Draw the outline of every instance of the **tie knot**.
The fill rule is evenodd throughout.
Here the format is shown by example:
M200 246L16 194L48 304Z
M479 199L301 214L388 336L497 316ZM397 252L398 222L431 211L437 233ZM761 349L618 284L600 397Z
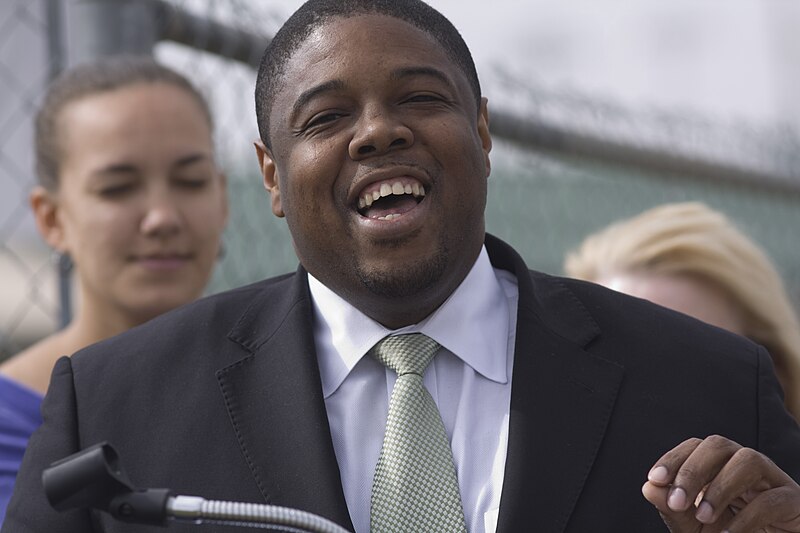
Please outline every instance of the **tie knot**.
M383 364L396 372L399 376L410 373L422 375L440 346L436 341L421 333L386 336L371 349L370 354Z

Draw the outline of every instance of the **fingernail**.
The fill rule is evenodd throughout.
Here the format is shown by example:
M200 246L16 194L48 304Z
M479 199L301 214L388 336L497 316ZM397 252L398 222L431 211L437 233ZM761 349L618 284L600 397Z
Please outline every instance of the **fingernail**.
M668 499L668 507L675 511L683 511L686 506L687 499L685 491L679 487L673 487L670 492Z
M666 483L668 480L668 471L666 467L662 466L657 466L650 471L648 475L648 480L655 483Z
M695 516L697 520L705 524L712 522L713 512L713 508L707 501L702 501L698 507L698 510Z

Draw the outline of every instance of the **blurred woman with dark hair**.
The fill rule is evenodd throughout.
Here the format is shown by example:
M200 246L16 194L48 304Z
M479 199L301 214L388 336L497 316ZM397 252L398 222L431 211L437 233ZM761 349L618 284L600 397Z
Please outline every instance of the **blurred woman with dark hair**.
M204 98L185 77L146 58L115 58L71 69L52 84L37 115L35 133L38 184L29 196L39 233L56 252L70 256L77 274L79 306L71 323L0 365L0 520L4 513L28 438L41 423L39 407L56 359L119 333L199 297L208 282L220 249L220 240L228 216L225 178L214 160L211 114Z

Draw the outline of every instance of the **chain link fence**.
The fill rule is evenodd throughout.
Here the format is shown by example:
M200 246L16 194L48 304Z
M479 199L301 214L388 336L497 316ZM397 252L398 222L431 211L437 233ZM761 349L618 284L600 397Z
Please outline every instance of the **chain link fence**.
M268 2L237 0L3 0L0 4L0 281L0 358L8 356L56 329L77 302L58 296L69 284L59 280L58 263L36 233L26 200L33 182L32 117L49 80L66 64L122 52L148 53L191 78L210 100L219 156L228 176L231 216L224 240L225 251L208 290L212 293L296 268L296 261L285 222L272 216L256 163L252 142L257 136L253 106L254 68L264 46L287 14L275 10ZM759 129L747 124L713 122L685 115L636 110L572 93L554 91L524 83L501 70L481 74L493 106L491 128L495 136L487 222L488 230L514 244L533 268L559 274L564 254L591 232L612 221L668 201L701 200L726 213L773 256L796 302L800 304L800 257L795 234L800 223L800 140L796 131L782 125Z
M493 91L499 92L504 111L501 123L492 118L493 134L503 138L493 156L495 167L490 185L490 206L487 213L487 227L514 243L534 268L555 273L561 272L564 254L578 246L585 236L612 222L667 202L701 201L726 214L746 234L763 247L781 273L796 308L800 308L800 247L795 236L800 225L800 132L790 124L760 125L650 109L637 109L571 92L558 92L520 80L498 68L490 76Z
M51 4L42 1L4 0L0 6L0 279L3 287L0 299L0 356L12 353L42 334L58 326L59 309L56 270L50 251L37 237L28 206L27 197L32 181L32 117L48 82L59 69L60 57L50 52Z

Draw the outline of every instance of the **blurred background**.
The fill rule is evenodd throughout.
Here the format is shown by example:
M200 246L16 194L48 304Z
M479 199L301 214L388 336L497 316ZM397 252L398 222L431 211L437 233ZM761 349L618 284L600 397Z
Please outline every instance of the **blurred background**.
M700 200L727 214L774 259L797 306L800 302L800 36L800 3L781 0L639 0L625 3L611 0L513 1L431 0L431 4L455 22L473 51L485 94L489 97L494 145L487 217L487 230L515 245L532 268L560 274L564 255L587 234L611 222L667 201ZM48 82L67 66L102 56L123 53L148 53L193 79L212 102L219 156L229 176L232 215L225 239L226 252L215 273L210 293L297 268L285 221L272 217L251 146L257 135L253 105L254 69L269 38L301 1L289 0L1 0L0 5L0 358L13 354L60 326L79 303L70 291L70 277L35 232L26 197L33 183L32 118Z

